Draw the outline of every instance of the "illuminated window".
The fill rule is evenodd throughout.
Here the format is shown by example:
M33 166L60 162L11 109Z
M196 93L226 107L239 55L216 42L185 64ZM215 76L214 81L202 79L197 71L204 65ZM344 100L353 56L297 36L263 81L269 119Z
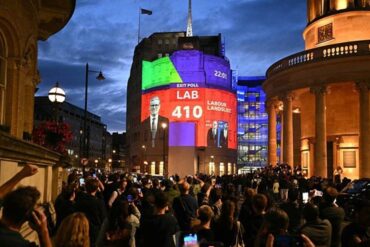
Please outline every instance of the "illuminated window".
M221 162L219 168L219 175L222 176L225 174L225 167L223 162Z
M229 175L233 173L232 168L232 164L230 163L228 163L227 174L229 174Z
M348 7L348 0L336 0L336 10L340 10L345 9Z
M163 170L164 172L164 163L162 160L159 165L159 175L163 175L164 174Z
M215 166L214 162L210 162L209 165L209 174L211 174L211 175L215 173Z
M152 161L150 167L150 174L153 174L151 175L155 174L155 161Z

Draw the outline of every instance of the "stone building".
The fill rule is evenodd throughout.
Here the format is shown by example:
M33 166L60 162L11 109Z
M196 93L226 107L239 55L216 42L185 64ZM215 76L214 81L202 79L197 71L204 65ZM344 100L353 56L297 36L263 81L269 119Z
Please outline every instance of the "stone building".
M282 161L294 165L301 165L306 174L327 177L331 177L334 169L338 166L343 167L343 176L351 178L370 177L370 114L369 99L370 77L370 2L353 0L307 0L307 25L303 32L305 50L282 59L271 66L267 72L267 78L263 86L267 96L269 120L269 163L273 164L277 161L276 148L276 115L282 113ZM293 138L300 138L299 150L294 150ZM295 120L293 112L297 113L299 117L298 125ZM296 131L296 127L300 127L300 131Z
M37 64L38 50L37 40L45 40L62 29L69 21L75 9L75 0L56 0L52 1L46 0L1 0L0 5L0 184L2 184L21 169L18 162L25 161L38 165L40 170L35 176L25 179L21 184L37 186L41 193L41 201L50 201L56 194L59 186L58 182L60 158L59 154L34 144L29 141L33 128L34 95L37 85L41 82Z

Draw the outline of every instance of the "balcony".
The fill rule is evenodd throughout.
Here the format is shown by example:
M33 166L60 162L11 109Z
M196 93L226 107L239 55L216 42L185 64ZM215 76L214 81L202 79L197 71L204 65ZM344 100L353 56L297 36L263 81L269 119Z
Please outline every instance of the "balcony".
M345 82L362 80L369 77L370 69L370 40L357 41L335 44L312 49L297 53L282 59L275 63L267 70L266 75L267 79L263 85L263 87L269 97L278 95L287 91L319 85L340 82Z
M319 62L333 59L341 57L350 57L357 56L370 55L370 41L360 41L343 43L327 46L325 46L297 53L280 60L269 67L266 73L267 79L274 75L287 69L291 68L305 64Z

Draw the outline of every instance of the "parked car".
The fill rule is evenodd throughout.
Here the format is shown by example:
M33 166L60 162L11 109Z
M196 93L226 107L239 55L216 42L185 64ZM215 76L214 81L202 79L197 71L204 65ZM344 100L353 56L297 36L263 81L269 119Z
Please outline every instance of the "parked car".
M360 179L354 180L347 184L341 191L337 198L337 199L336 203L344 209L346 213L346 217L349 219L352 219L354 215L356 203L362 200L370 200L370 178L362 178L364 179Z

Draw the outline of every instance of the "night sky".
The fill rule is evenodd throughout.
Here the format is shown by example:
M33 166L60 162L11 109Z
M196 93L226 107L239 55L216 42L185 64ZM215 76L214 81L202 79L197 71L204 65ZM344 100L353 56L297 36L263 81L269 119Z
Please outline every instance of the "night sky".
M84 108L85 65L88 61L91 70L102 70L107 80L98 81L94 78L98 75L89 72L88 110L100 116L111 132L116 131L123 132L126 128L126 90L134 49L137 43L138 29L138 13L140 7L153 11L153 15L141 15L141 37L147 37L154 32L181 31L186 31L186 23L188 0L77 0L76 9L69 23L59 32L44 42L39 41L39 67L42 81L38 86L37 96L46 96L50 88L58 81L67 94L66 102ZM226 55L230 60L231 68L238 71L239 76L259 76L264 75L268 67L278 60L304 49L302 32L306 24L306 0L193 0L193 35L205 36L221 34L225 40L226 50Z

